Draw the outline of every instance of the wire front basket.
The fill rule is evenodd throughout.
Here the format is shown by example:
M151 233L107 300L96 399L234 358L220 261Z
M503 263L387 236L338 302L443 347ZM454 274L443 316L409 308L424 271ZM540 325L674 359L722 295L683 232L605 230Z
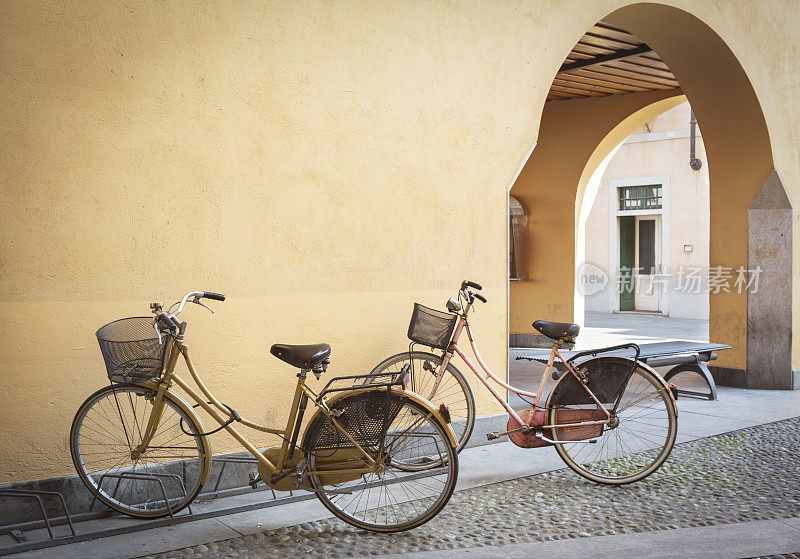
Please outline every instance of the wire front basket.
M109 379L113 382L126 382L148 380L161 375L166 345L161 343L154 329L153 317L131 317L114 321L100 328L96 333L100 347L107 369Z
M451 313L438 311L415 303L414 308L408 330L408 338L413 341L434 348L447 349L459 316Z

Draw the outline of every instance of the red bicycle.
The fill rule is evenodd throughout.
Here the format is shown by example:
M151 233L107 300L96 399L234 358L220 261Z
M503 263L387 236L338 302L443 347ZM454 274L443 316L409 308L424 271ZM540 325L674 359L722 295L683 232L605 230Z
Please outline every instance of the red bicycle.
M473 281L463 281L457 297L448 299L446 313L416 303L408 330L409 350L387 358L373 369L372 375L399 371L407 363L411 369L411 388L436 405L445 404L450 411L459 451L464 448L473 431L475 418L475 401L468 382L451 361L457 354L509 414L507 431L486 435L491 440L507 435L517 446L528 448L553 446L568 466L583 477L599 483L617 485L638 481L657 470L668 457L674 445L677 429L676 394L657 372L638 360L639 348L634 343L578 353L565 361L558 350L572 346L579 332L578 324L535 321L533 327L554 341L537 392L529 392L510 385L495 375L482 360L468 321L469 312L476 301L487 303L486 297L477 292L483 288ZM517 394L531 404L530 408L515 411L493 384ZM458 342L464 330L480 370L463 351ZM551 373L557 382L541 406L547 377ZM415 343L442 353L414 350Z

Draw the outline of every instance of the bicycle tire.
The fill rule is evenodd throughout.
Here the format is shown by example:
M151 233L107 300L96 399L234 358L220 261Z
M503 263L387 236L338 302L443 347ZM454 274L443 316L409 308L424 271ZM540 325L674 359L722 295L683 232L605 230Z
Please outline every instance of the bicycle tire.
M429 352L414 351L399 353L387 358L370 371L370 375L388 372L399 372L406 363L412 365L411 383L409 389L430 401L437 409L442 402L447 405L451 418L451 425L458 441L457 449L458 453L466 446L473 432L476 412L474 397L468 382L461 372L450 361L445 372L450 378L444 377L435 393L431 394L435 379L430 370L432 366L437 372L441 365L443 357Z
M77 411L70 432L70 447L73 463L80 478L89 490L102 502L114 510L132 517L152 519L174 514L189 505L201 491L207 473L211 452L194 413L177 397L168 392L164 396L165 408L154 435L144 454L135 460L130 453L140 441L152 409L152 389L144 385L125 383L104 387L87 398ZM160 454L152 454L156 448Z
M617 412L611 414L617 424L598 426L601 432L581 437L578 442L564 443L565 440L577 440L569 435L570 431L575 432L576 427L557 427L569 424L565 420L559 421L559 410L585 410L592 411L601 409L595 403L566 406L551 404L558 387L553 389L548 399L548 424L557 426L551 429L552 439L563 443L555 445L557 453L571 469L583 477L597 483L609 485L623 485L641 480L656 471L667 459L674 445L677 432L677 411L667 385L654 370L641 363L637 363L622 387L618 397ZM577 368L585 370L591 376L592 369L612 360L624 359L615 357L601 357L582 364ZM595 439L596 443L585 443L590 439ZM559 382L570 380L563 377Z
M383 433L384 444L365 448L379 464L375 469L361 474L339 473L349 468L364 467L363 455L351 443L332 447L322 434L331 432L330 420L318 415L311 423L303 439L309 470L308 482L322 504L338 518L360 529L385 533L405 531L420 526L438 514L447 503L455 489L458 473L458 454L450 442L445 425L423 405L400 393L403 400L399 410ZM441 467L436 470L411 473L393 466L398 459L392 460L388 453L381 455L380 448L391 449L391 453L407 461L428 458L432 454ZM340 404L348 398L359 398L357 393L331 403L332 409L341 409ZM354 433L365 431L362 425L351 426ZM422 443L414 448L415 441Z

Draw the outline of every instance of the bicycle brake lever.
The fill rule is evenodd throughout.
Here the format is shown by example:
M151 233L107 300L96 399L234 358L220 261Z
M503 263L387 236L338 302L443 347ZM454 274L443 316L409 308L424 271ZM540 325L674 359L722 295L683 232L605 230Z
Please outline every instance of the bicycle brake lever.
M195 296L192 301L194 303L206 308L207 309L213 314L215 312L210 307L203 303L200 296Z
M162 345L163 343L162 339L162 335L159 329L157 319L154 323L154 328L157 334L159 341L159 345Z

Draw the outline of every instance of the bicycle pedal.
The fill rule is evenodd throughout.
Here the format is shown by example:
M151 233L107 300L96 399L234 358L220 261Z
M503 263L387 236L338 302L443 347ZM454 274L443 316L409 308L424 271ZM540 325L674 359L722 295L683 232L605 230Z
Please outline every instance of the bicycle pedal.
M494 440L499 438L503 436L514 434L519 432L526 433L530 432L531 428L529 425L525 424L520 427L502 433L496 432L486 434L488 440Z
M295 469L296 473L296 482L299 487L305 483L308 472L307 463L304 458L297 466Z
M256 474L256 470L254 468L249 474L249 479L248 484L252 487L250 488L256 489L258 484L258 483L262 481L260 475Z

